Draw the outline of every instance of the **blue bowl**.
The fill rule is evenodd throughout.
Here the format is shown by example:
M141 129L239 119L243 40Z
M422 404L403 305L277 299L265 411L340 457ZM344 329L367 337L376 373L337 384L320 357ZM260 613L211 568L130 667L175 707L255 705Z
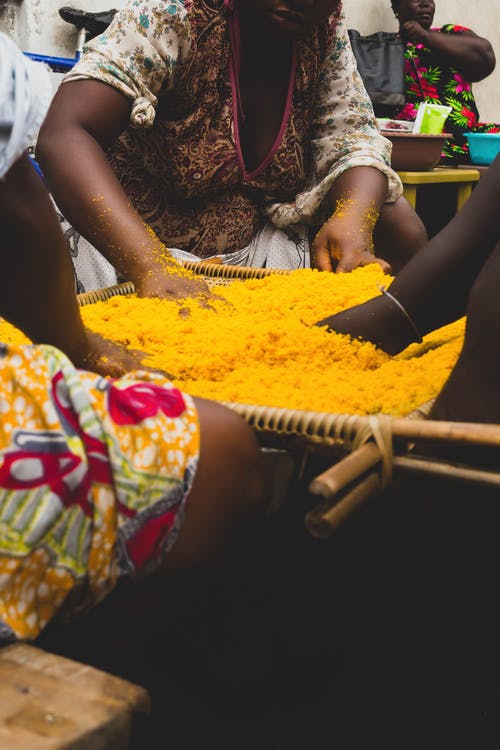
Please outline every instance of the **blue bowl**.
M471 163L479 165L490 165L500 152L500 133L464 133L468 141Z

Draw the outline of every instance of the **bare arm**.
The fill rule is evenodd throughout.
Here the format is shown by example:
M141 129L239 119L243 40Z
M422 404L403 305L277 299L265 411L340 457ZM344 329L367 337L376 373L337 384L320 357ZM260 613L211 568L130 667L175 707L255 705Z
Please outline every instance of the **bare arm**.
M333 270L334 262L338 260L337 272L351 271L358 267L377 261L388 271L388 265L374 257L373 246L373 230L387 194L387 177L375 167L352 167L342 174L333 184L329 197L334 213L321 229L313 242L312 251L315 266L321 270Z
M26 154L14 164L0 184L0 254L2 265L0 277L0 314L21 330L35 343L50 344L59 348L80 368L97 371L104 375L118 376L131 369L137 368L144 355L135 353L102 338L84 328L74 288L73 270L60 225L46 189Z
M452 34L444 33L438 30L426 30L416 21L412 20L401 23L400 32L402 39L415 43L421 43L435 53L437 58L460 71L468 81L473 82L482 80L492 73L495 68L496 62L494 51L489 41L469 30Z
M39 136L37 147L37 158L58 205L71 224L98 249L125 278L134 282L139 295L185 297L206 291L205 283L185 277L181 268L172 258L165 247L132 207L106 157L106 150L128 125L131 102L122 94L109 85L93 80L78 80L62 84L53 101Z
M500 240L500 214L498 210L498 197L500 193L500 157L497 157L464 206L444 229L434 237L404 268L396 277L388 291L404 306L422 336L465 315L468 296L476 278ZM335 331L373 342L389 353L396 354L414 340L414 333L404 316L394 304L383 295L379 295L366 302L320 321L319 325L326 325Z

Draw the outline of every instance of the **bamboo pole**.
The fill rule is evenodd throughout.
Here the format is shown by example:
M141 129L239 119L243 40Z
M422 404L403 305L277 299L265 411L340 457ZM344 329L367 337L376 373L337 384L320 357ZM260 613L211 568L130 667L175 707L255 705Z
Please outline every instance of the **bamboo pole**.
M305 524L308 531L317 538L325 538L329 536L344 523L370 499L380 492L382 487L380 478L377 472L372 472L363 479L336 504L326 510L314 509L306 515Z
M414 442L418 440L453 443L455 445L477 445L494 447L500 445L500 424L489 424L445 421L394 419L391 423L392 434L395 438L399 438Z
M363 445L358 449L343 459L326 470L311 481L308 490L313 494L321 496L326 499L332 498L342 489L360 477L368 470L381 461L381 453L377 445L373 441Z
M272 433L278 436L290 436L306 438L315 438L326 442L332 440L349 443L355 434L370 425L369 417L356 415L315 412L222 401L224 405L239 413L257 432ZM401 418L393 418L389 424L394 438L408 442L420 441L451 443L458 445L473 445L495 447L500 446L500 424L492 424Z
M323 498L323 502L307 514L305 522L308 530L314 537L325 538L332 534L368 501L377 495L383 488L378 472L372 472L365 476L367 468L363 469L363 457L368 465L366 455L345 466L349 458L363 450L359 450L331 467L313 480L308 487L310 492ZM489 486L500 487L500 473L483 469L479 469L460 464L439 461L422 457L394 456L393 465L406 472ZM335 497L350 484L354 484L353 488L335 504ZM381 461L380 450L372 443L374 450L370 452L370 461L375 461L377 451ZM330 507L325 508L325 502L330 503Z
M479 469L460 464L430 460L418 457L407 457L401 456L394 458L394 465L406 472L418 474L424 474L435 477L441 476L449 479L490 486L500 486L500 473L484 469Z

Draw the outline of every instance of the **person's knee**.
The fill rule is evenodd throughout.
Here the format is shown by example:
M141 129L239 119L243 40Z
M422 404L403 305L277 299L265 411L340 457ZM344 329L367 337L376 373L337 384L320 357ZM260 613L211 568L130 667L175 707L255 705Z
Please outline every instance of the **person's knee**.
M200 417L201 429L200 464L198 472L209 481L217 483L220 498L226 497L233 506L236 499L239 512L245 515L264 512L267 506L271 492L271 483L255 436L252 430L238 414L214 402L196 399Z
M467 331L468 335L477 333L480 338L486 339L486 333L489 340L495 339L495 332L500 333L500 296L498 292L500 281L500 243L482 269L472 287L469 295L467 307Z
M255 436L247 424L236 414L218 403L196 398L195 402L200 419L200 451L198 465L192 486L187 498L185 515L178 539L167 557L164 571L171 571L205 568L234 556L247 546L243 543L254 535L260 525L270 500L271 486Z
M426 244L428 237L426 229L422 221L406 199L402 197L392 204L384 204L374 234L374 239L377 256L382 257L390 263L394 274L398 273L415 254Z

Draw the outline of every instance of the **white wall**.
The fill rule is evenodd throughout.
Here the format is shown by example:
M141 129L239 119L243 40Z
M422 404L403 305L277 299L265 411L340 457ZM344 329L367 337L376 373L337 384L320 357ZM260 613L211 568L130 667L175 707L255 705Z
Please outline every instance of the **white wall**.
M58 8L67 5L91 11L106 10L112 7L121 9L127 0L0 0L0 28L10 34L23 49L32 52L72 56L76 40L76 32L58 16ZM455 23L470 27L477 33L489 39L496 51L498 62L497 69L487 80L473 85L482 121L500 121L500 0L436 0L435 24ZM390 0L344 0L349 26L356 28L362 33L369 33L379 30L396 30L397 26L390 7Z

